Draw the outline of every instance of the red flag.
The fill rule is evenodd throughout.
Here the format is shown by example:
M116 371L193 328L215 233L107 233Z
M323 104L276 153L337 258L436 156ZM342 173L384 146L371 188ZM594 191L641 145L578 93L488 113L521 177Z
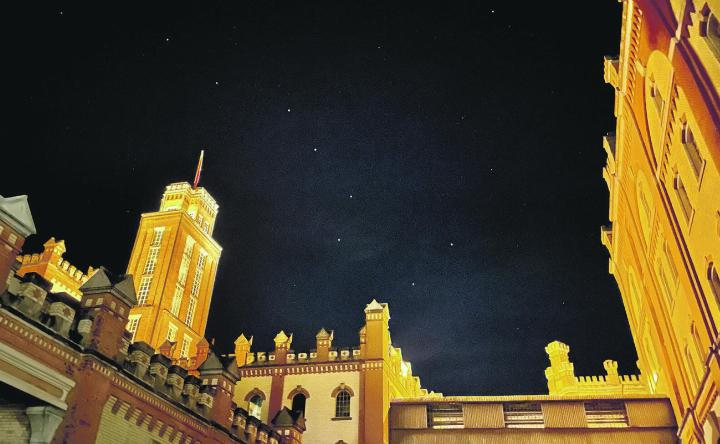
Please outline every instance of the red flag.
M204 150L201 150L196 172L193 185L193 188L197 188L199 182L202 169L202 166L204 154Z

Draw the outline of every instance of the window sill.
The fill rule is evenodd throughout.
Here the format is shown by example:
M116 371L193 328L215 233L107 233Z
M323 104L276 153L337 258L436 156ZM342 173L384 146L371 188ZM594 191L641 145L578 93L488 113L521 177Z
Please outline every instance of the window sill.
M348 417L350 416L346 417L334 417L330 419L333 421L337 421L352 420L352 417Z

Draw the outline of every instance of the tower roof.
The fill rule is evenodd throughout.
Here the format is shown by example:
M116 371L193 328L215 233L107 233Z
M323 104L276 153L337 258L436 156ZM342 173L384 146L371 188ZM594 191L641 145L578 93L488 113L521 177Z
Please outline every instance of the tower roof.
M32 234L36 234L36 229L29 206L27 199L27 195L22 195L6 198L0 195L0 218L9 225L16 231L24 237L26 237Z

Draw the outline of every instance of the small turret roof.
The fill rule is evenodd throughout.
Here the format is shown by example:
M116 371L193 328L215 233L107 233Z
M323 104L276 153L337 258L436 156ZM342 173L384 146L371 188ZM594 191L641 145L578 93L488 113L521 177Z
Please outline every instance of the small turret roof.
M123 274L116 275L101 265L97 270L80 288L83 293L92 294L94 293L109 292L123 300L131 306L137 305L137 301L132 276Z

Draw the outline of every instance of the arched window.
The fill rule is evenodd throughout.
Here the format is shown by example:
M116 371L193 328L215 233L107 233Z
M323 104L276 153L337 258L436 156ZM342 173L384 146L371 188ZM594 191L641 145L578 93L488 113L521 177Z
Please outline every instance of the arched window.
M347 390L342 390L337 393L336 399L336 408L335 417L339 418L350 417L350 402L351 396Z
M708 44L718 57L720 54L720 22L715 14L706 6L702 13L705 17L702 18L700 31L702 38L703 36Z
M263 400L259 395L255 395L248 401L248 415L260 419Z
M717 302L720 303L720 275L717 268L714 263L710 263L708 270L708 279L713 293L715 297Z
M248 403L247 406L248 415L261 419L262 407L263 403L266 398L263 392L256 388L251 391L245 396L245 401Z
M306 398L304 394L298 392L292 399L292 403L291 410L294 412L300 412L304 417L305 413Z

